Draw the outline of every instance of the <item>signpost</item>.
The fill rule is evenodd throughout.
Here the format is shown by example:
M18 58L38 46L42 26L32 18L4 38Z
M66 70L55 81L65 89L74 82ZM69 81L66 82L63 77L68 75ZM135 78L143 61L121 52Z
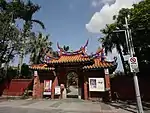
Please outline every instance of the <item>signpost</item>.
M139 72L138 64L137 59L138 58L134 57L135 54L134 47L132 39L131 30L129 28L127 19L125 16L125 21L126 25L125 25L127 32L126 40L127 44L127 48L129 48L131 57L129 58L129 62L131 71L133 74L134 83L135 87L136 96L137 102L138 113L144 113L142 104L141 99L139 88L138 79L136 73Z
M129 59L129 63L131 72L133 72L138 73L139 71L138 63L137 58L138 57L130 57Z
M138 79L136 73L140 72L139 71L139 69L137 59L138 58L134 57L135 54L134 47L132 39L132 36L131 29L129 29L127 17L125 17L125 24L126 30L118 30L118 32L123 31L125 31L125 35L127 47L128 53L129 51L131 58L130 56L129 61L130 69L133 74L133 76L135 88L137 103L138 113L144 113L141 100L139 88Z

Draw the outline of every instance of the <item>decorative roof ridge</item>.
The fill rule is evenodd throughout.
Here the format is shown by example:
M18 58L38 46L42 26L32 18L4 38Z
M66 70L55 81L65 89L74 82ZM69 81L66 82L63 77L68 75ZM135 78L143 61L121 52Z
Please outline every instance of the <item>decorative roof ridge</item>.
M79 55L83 53L65 53L63 54L59 57L64 56L70 56Z
M46 66L48 64L44 63L39 63L41 64L34 64L28 65L29 67L32 66L36 66L37 65L42 66Z
M29 69L36 70L53 70L56 69L52 66L53 67L48 66L45 62L44 64L35 64L29 65Z
M116 62L115 58L113 61L103 60L102 62L101 57L102 56L100 56L93 57L94 60L97 59L101 62L110 63L116 63Z
M89 40L90 39L88 39L85 45L80 47L80 49L72 52L68 52L66 51L61 47L60 47L58 42L57 41L57 46L59 50L59 56L66 54L76 54L80 53L87 54L85 51L86 46L87 47Z

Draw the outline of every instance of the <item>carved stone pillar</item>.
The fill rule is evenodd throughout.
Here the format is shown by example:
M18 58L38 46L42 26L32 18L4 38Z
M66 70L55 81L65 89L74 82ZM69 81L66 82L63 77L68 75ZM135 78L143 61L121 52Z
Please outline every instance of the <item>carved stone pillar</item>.
M55 93L55 88L58 84L58 79L56 75L54 79L55 80L53 80L51 93L51 98L54 99Z

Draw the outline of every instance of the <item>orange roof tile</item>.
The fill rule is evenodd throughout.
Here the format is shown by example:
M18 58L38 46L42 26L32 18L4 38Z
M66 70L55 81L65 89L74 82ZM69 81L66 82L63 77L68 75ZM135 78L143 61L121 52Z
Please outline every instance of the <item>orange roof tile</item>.
M95 58L94 60L94 64L93 65L85 66L84 65L83 69L93 69L106 68L114 66L112 62L108 62L104 61L102 62L100 58Z
M87 62L92 60L88 57L86 57L81 54L75 54L73 55L65 55L59 56L61 57L57 59L53 59L48 62L49 63L53 64L64 63L75 63L84 62L88 61Z
M37 70L54 70L56 68L52 67L48 67L47 64L36 64L29 66L30 69Z

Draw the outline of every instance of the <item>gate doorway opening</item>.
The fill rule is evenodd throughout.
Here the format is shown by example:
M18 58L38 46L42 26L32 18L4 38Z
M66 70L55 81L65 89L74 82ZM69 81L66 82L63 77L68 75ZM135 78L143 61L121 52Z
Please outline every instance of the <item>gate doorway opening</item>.
M79 92L78 88L79 90L78 79L78 74L74 72L69 72L66 77L67 77L66 88L67 98L78 98Z

